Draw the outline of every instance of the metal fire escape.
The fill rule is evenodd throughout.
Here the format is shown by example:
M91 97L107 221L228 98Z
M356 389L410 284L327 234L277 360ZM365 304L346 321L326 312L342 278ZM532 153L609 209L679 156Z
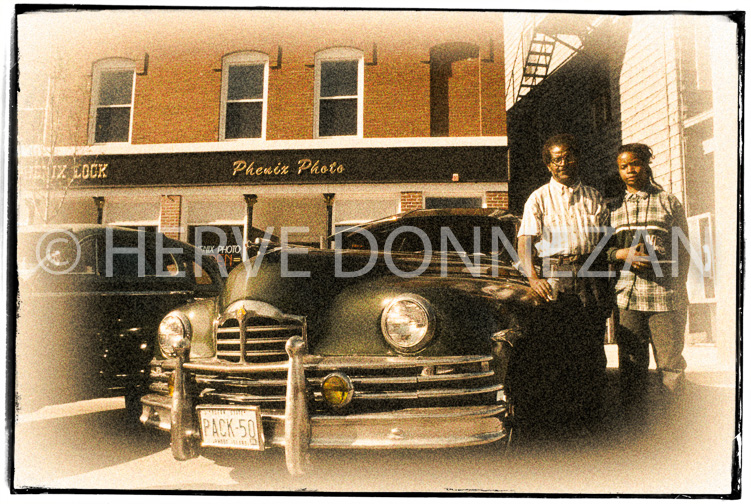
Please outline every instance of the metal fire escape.
M555 46L555 39L551 38L540 32L535 31L527 53L521 81L516 99L517 102L545 78L548 74Z
M529 35L521 37L519 49L517 53L523 55L524 63L521 77L514 102L517 102L539 84L557 68L581 51L591 33L601 21L601 17L592 15L564 15L548 14L541 18L531 18L532 24L525 30ZM554 54L558 50L562 52L560 58L554 62Z

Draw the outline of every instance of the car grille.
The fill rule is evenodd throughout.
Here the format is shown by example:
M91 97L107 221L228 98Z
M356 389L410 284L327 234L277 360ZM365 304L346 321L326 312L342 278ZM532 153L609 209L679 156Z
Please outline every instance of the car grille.
M287 359L285 344L290 337L296 335L303 337L304 324L287 322L265 317L246 317L245 322L245 332L241 334L240 322L235 318L230 318L218 326L216 336L216 352L217 358L236 363L242 362L247 363L274 362L283 361Z

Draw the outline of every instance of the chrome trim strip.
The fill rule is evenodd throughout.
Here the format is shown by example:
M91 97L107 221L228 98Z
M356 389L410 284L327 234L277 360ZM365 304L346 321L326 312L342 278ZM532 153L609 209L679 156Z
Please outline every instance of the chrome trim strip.
M444 366L488 362L492 362L492 356L486 355L468 356L428 357L393 356L324 356L311 356L305 360L306 366L313 366L319 371L340 370L344 368L376 369L389 368L403 368L437 366Z
M466 373L462 373L439 375L419 375L399 377L360 377L348 375L353 384L367 385L388 384L415 384L437 382L460 380L467 380L491 377L495 374L491 371L486 372Z
M262 338L246 339L246 343L253 344L282 344L287 342L288 337L283 338ZM240 345L240 338L237 339L220 339L216 341L218 345Z
M355 389L354 396L354 400L412 400L434 398L440 398L473 395L496 392L502 389L504 385L498 384L476 388L438 389L423 389L411 391L366 392ZM323 400L319 391L314 392L315 400Z
M200 398L212 398L250 404L280 402L284 402L285 396L280 395L278 396L259 396L248 394L221 393L212 391L205 391L200 394Z
M269 332L292 331L297 331L301 329L301 325L295 325L273 326L257 326L249 326L246 328L246 332Z
M183 291L123 291L103 292L95 293L104 296L140 295L189 295L193 296L194 292L189 290Z
M225 357L246 358L250 356L283 356L287 353L283 351L271 350L246 350L245 352L239 351L231 351L223 350L218 352L218 356ZM247 362L243 362L243 364L247 364Z
M159 395L147 394L141 398L141 403L145 405L157 407L167 408L171 408L171 398L164 396Z
M286 372L288 368L288 361L268 363L240 364L214 359L210 361L202 361L186 363L184 367L189 370L221 373L236 374L266 372Z
M169 387L168 383L164 382L153 382L149 384L149 390L160 394L167 395L169 394Z
M260 387L277 386L281 387L286 386L287 382L286 379L280 379L276 380L272 379L243 379L221 378L208 377L197 375L194 380L199 384L214 385L239 386L244 387Z

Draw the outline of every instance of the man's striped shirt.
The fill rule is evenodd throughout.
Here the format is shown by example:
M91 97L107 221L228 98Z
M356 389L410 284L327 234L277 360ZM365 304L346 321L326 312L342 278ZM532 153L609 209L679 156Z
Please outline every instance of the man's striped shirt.
M518 236L535 236L535 247L540 258L561 255L588 255L594 250L608 226L609 216L607 207L600 193L595 189L578 182L574 187L569 187L551 178L550 182L540 187L531 194L525 205Z

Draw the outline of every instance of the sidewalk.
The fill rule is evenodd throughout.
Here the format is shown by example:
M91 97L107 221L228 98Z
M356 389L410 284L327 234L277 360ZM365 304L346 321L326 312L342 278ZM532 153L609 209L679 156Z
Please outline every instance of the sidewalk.
M726 388L736 388L736 382L735 369L729 365L719 362L717 346L697 344L699 345L688 345L684 348L683 355L687 363L686 375L689 380L698 384ZM608 362L608 368L618 368L618 352L616 344L606 344L605 348ZM654 359L650 350L650 369L655 369Z

